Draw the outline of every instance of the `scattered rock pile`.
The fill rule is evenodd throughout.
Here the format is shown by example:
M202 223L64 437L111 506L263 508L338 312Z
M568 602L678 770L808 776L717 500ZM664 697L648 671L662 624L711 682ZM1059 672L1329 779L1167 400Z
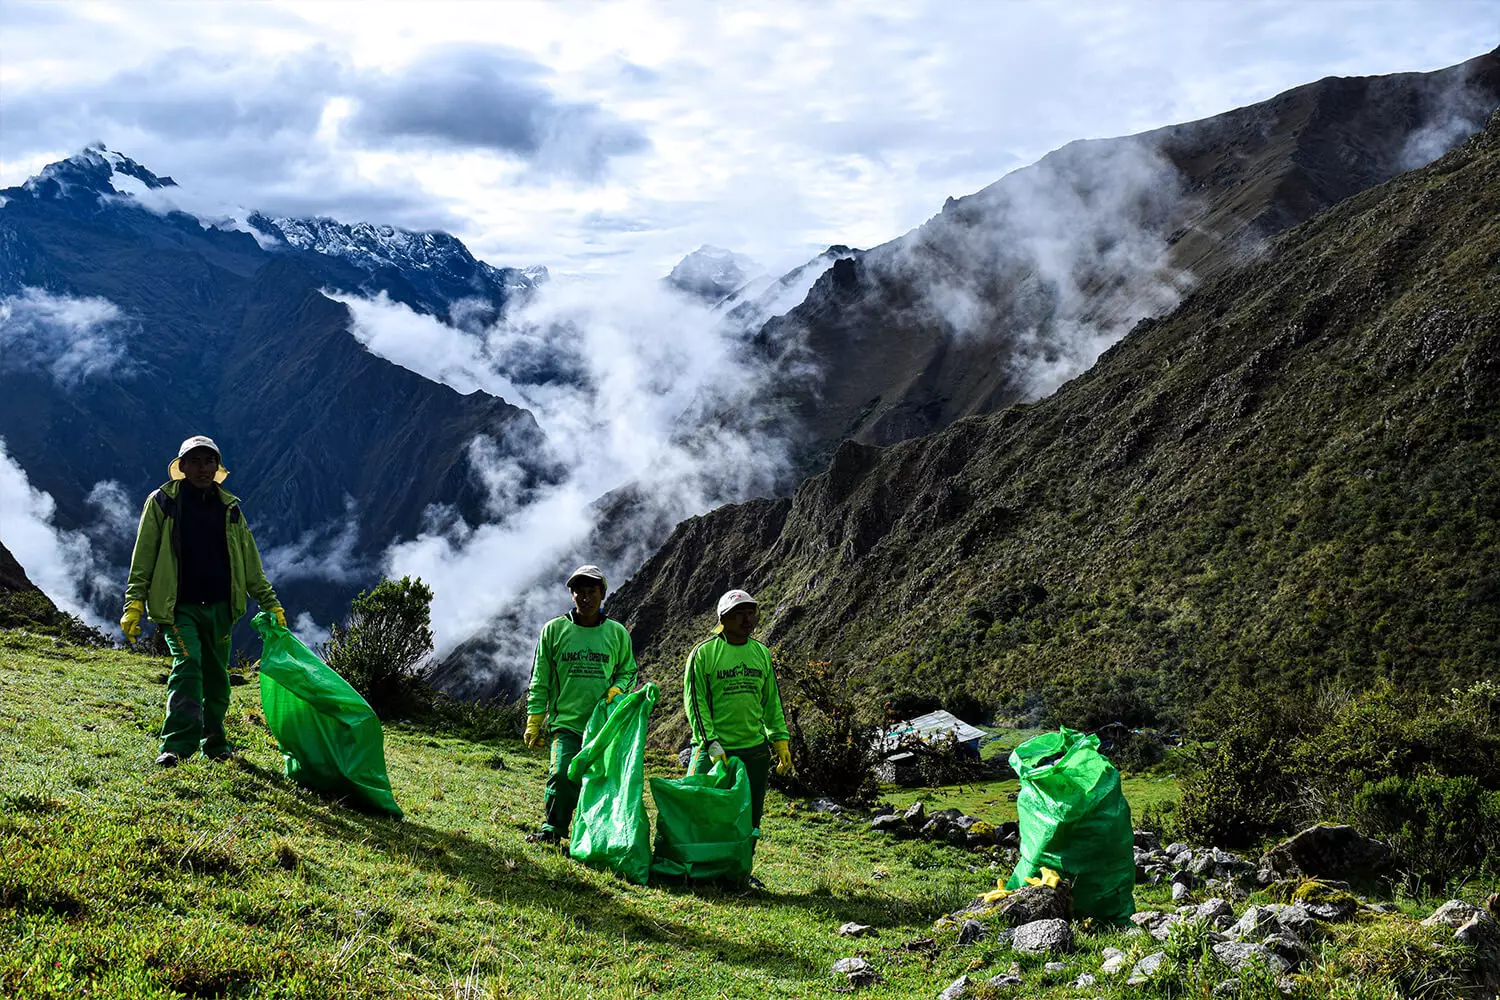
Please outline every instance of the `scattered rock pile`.
M870 828L905 839L919 838L962 848L981 850L996 846L1013 847L1019 844L1019 826L1014 820L996 825L951 808L928 814L923 802L918 801L900 813L888 808L878 812L870 821Z

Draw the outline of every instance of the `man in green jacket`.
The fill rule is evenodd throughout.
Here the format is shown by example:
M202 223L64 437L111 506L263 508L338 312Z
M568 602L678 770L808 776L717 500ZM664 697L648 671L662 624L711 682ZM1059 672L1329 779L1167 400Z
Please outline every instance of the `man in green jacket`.
M550 767L544 795L544 821L539 832L528 835L527 840L554 843L568 836L581 785L568 779L568 767L581 747L583 730L600 699L607 703L635 685L637 671L630 634L621 623L609 618L600 609L607 588L604 573L595 565L582 565L565 581L573 600L574 611L546 622L538 640L527 702L528 718L524 742L538 750L551 739Z
M184 440L169 467L169 480L149 496L142 511L127 584L121 627L128 643L139 638L143 613L162 630L173 661L157 765L171 768L201 748L210 759L223 759L232 753L223 726L230 699L229 660L232 627L246 611L247 595L285 627L285 614L263 571L261 558L239 505L239 499L219 485L227 475L218 446L209 437L198 435Z
M688 773L705 773L714 762L733 755L744 763L751 786L752 825L758 838L771 761L774 754L779 774L789 773L792 766L786 722L769 648L750 636L759 623L758 603L744 590L730 590L718 602L719 627L716 634L696 646L688 657L684 680L684 702L695 748Z

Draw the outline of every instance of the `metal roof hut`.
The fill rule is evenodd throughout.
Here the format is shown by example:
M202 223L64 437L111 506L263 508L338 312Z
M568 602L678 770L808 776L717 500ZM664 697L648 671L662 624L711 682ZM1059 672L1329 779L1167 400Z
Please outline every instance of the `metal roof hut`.
M903 743L914 738L927 742L950 737L956 741L959 751L978 759L980 743L988 735L946 711L938 710L910 720L898 722L885 731L881 739L884 756L882 763L875 769L880 780L902 784L921 780L916 772L917 758L915 754L899 749Z

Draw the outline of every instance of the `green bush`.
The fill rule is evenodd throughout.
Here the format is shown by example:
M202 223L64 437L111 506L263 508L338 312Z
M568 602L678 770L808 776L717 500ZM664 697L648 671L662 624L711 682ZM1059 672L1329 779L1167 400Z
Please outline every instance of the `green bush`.
M1377 782L1368 783L1353 797L1352 820L1365 832L1388 842L1399 861L1420 882L1438 890L1454 879L1473 872L1500 854L1500 793L1485 789L1475 777L1466 775L1457 777L1392 775Z
M375 588L356 597L345 621L332 627L330 639L320 648L321 657L362 695L382 719L425 713L432 708L432 695L425 682L425 661L433 646L430 610L433 591L418 579L404 577L398 581L383 578Z
M846 672L837 669L829 661L810 661L805 669L791 669L778 664L777 673L790 681L790 697L784 698L792 752L795 765L795 783L807 794L827 796L846 801L872 801L878 789L875 769L882 757L879 725L861 718L847 692L855 688Z
M1173 817L1176 828L1191 839L1220 846L1249 846L1272 834L1280 833L1294 823L1298 784L1292 751L1296 729L1281 701L1271 695L1229 690L1207 706L1200 730L1214 739L1185 748L1183 755L1192 769L1182 782L1183 794Z

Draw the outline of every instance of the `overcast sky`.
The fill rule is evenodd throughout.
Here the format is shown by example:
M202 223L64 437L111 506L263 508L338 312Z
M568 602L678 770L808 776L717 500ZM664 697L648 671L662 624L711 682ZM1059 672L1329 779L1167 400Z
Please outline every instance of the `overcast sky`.
M0 186L19 183L44 164L98 140L179 181L199 204L450 230L496 266L542 264L560 273L661 273L701 243L730 247L781 271L834 242L867 247L894 238L937 212L947 196L967 194L1072 139L1120 135L1216 114L1323 76L1436 70L1500 44L1500 0L1293 0L1183 3L990 0L530 2L101 2L0 0Z

